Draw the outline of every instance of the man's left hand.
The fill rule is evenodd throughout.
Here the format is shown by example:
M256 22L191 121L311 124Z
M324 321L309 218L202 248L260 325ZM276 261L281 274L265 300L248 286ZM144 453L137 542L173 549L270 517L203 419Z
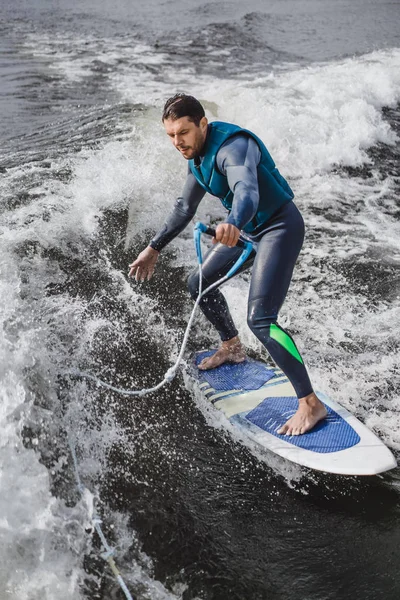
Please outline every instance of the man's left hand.
M240 234L240 230L235 226L231 224L225 223L217 225L215 238L213 238L213 243L219 242L229 247L233 247L237 244Z

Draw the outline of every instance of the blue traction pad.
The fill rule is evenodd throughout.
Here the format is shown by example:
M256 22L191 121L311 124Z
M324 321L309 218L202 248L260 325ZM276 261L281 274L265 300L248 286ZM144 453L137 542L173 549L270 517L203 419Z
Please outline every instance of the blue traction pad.
M236 390L243 390L247 391L256 390L260 388L268 381L277 375L276 373L261 362L247 360L241 363L226 363L212 370L202 371L198 370L197 374L200 382L208 382L210 386L217 392ZM204 358L214 354L215 350L198 353L195 358L196 367Z
M360 437L348 423L333 410L325 404L328 413L327 417L321 421L310 431L299 436L278 435L277 431L297 410L298 402L296 397L265 398L258 406L244 416L247 421L278 438L301 448L319 453L328 453L335 452L349 448L355 445L360 441Z

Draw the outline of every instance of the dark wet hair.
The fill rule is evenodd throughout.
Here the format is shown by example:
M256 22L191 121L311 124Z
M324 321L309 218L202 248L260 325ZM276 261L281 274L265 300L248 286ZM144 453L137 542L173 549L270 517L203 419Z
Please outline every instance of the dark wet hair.
M176 120L183 117L187 117L190 121L194 122L196 126L199 126L201 119L206 115L203 107L197 99L192 96L181 93L177 93L166 101L163 112L162 121L169 119Z

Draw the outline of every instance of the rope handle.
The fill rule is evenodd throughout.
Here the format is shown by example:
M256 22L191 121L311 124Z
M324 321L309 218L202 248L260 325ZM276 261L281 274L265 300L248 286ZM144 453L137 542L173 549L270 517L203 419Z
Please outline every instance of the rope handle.
M236 246L243 249L242 253L223 279L225 280L233 276L246 261L254 249L253 244L249 241L239 239ZM202 264L201 238L201 234L203 233L210 236L215 237L216 233L215 229L200 222L197 222L194 227L194 236L195 246L199 264Z
M216 231L215 229L200 222L197 222L194 227L195 231L199 230L200 232L212 237L216 237ZM239 239L236 245L238 247L242 248L246 248L249 243L253 248L253 246L251 242L240 239Z

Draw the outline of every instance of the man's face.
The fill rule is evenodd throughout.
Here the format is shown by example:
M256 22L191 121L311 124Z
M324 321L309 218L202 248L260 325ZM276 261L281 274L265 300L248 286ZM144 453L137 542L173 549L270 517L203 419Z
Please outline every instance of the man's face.
M202 118L198 126L187 117L183 117L175 120L167 119L163 122L166 132L174 145L186 160L192 159L200 154L205 142L207 131L207 126L208 122L206 117Z

